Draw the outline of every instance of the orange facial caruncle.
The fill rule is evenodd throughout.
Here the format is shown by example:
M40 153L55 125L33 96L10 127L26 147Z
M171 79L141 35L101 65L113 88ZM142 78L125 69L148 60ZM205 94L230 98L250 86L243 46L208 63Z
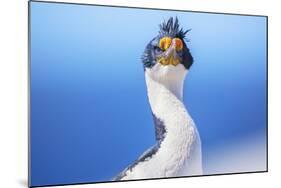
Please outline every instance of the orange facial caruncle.
M183 41L179 38L173 38L173 39L169 37L164 37L160 39L159 44L158 44L160 49L164 51L164 55L163 55L157 60L163 65L168 65L170 64L175 66L179 64L180 62L180 58L175 54L178 52L183 49Z

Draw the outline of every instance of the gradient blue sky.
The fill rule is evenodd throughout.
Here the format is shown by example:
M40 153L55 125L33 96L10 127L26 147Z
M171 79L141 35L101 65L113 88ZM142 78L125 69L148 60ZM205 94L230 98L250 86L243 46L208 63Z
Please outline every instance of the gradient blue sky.
M232 144L247 140L258 140L262 146L259 150L265 156L266 130L266 17L260 17L199 13L121 8L31 2L31 158L31 184L36 185L107 181L132 162L146 149L155 142L152 118L146 94L143 70L140 58L145 46L158 32L158 24L172 16L177 16L182 27L193 30L186 37L191 40L188 44L195 61L186 79L184 90L185 103L198 128L202 140L203 160L204 169L211 173L214 159L220 160L220 156L209 158L212 151L227 148Z

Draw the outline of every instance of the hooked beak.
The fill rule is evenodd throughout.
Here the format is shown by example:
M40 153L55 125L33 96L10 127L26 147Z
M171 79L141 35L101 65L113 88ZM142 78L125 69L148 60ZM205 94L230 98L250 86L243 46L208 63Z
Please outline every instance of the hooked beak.
M181 58L178 55L176 49L176 43L174 39L172 42L172 43L168 49L164 52L163 53L158 59L158 62L163 65L171 65L169 64L176 66L181 62Z

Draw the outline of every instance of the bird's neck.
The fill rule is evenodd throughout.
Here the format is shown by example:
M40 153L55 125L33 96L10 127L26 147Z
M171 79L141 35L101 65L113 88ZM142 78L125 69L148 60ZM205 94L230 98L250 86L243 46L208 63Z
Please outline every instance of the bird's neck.
M146 71L145 76L147 88L148 97L152 112L157 119L163 123L167 133L166 134L172 133L187 127L190 125L192 120L187 111L183 102L183 90L184 78L178 78L178 80L173 79L173 80L166 79L156 80L155 78L151 77L150 73Z
M194 124L185 107L182 101L183 89L183 80L176 83L165 82L154 80L147 71L145 75L148 93L148 97L151 109L155 117L159 119L162 122L165 129L163 137L164 137L160 144L160 148L158 154L162 160L170 161L167 165L179 164L184 162L189 152L190 147L190 143L192 143L196 133L196 129ZM178 170L177 167L170 166L170 169Z

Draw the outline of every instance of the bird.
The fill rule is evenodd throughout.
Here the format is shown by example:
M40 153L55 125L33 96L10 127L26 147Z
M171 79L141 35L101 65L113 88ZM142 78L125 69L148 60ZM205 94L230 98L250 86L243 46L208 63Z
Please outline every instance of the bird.
M194 176L203 175L201 149L201 142L199 133L193 120L189 114L183 102L183 88L185 78L193 63L193 58L189 49L186 44L186 35L191 30L184 30L180 27L179 22L177 17L170 17L166 22L165 20L159 25L160 29L158 35L151 40L147 45L141 57L144 70L148 99L152 113L155 130L155 144L145 151L137 160L122 171L112 179L114 181L161 178L185 176Z

